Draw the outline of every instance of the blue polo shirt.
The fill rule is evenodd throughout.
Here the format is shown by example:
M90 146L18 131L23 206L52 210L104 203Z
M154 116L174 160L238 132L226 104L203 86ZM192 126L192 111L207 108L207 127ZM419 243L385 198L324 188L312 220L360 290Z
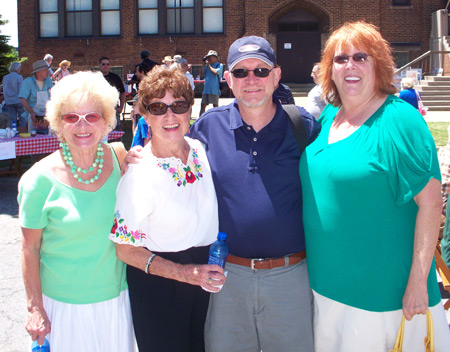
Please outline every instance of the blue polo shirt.
M301 251L305 249L302 215L302 192L298 170L300 155L294 134L289 124L288 117L277 98L273 99L276 106L276 112L271 122L257 133L251 126L246 124L241 118L236 100L231 104L209 110L196 121L191 129L191 136L205 143L219 204L219 230L228 233L227 241L230 253L241 257L254 258L278 257ZM310 137L309 142L314 141L321 127L313 117L302 108L299 109L304 118L306 131Z
M215 69L220 69L217 71L217 75L215 74L206 66L204 70L205 76L204 88L202 94L205 94L220 95L220 80L223 74L223 65L218 62L215 63L210 66Z

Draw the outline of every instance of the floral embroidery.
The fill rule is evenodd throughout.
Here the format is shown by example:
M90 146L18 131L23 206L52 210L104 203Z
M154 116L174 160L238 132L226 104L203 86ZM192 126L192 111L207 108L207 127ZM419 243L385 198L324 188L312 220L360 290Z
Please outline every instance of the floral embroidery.
M146 234L142 233L141 230L132 231L132 230L128 231L127 225L122 225L124 221L120 214L118 210L114 215L114 223L111 229L110 239L114 240L119 243L138 244L142 242L142 240L146 238Z
M171 174L173 179L176 183L178 187L182 186L186 186L186 184L193 184L197 180L203 177L202 173L202 167L198 159L197 149L193 149L192 156L192 160L188 160L187 166L181 166L179 165L175 166L171 166L170 163L166 163L158 162L158 166L167 171Z

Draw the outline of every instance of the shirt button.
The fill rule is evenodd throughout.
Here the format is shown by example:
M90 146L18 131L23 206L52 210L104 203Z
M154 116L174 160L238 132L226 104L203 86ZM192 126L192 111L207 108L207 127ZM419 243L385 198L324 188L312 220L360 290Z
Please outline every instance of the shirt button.
M257 156L257 152L255 150L253 153L254 156Z
M252 141L257 142L257 138L256 137L252 139L254 140Z
M251 130L251 127L249 126L247 126L247 130Z

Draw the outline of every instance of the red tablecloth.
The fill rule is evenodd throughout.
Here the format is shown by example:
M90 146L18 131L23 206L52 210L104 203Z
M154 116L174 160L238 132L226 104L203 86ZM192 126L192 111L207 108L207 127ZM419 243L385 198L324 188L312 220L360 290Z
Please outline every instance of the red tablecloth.
M8 139L0 139L0 143L15 141L16 156L32 155L37 154L46 154L51 153L60 148L59 143L60 143L56 136L40 135L39 134L34 137L24 138L20 137L16 137ZM108 140L113 140L118 139L122 137L124 133L123 131L111 131L108 136Z

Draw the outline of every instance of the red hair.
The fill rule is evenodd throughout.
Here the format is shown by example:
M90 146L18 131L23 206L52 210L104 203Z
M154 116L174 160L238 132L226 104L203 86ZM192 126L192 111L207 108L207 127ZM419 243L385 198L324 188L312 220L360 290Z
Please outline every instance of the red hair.
M393 83L395 65L392 54L392 50L389 44L381 35L378 29L375 25L362 21L348 22L338 29L333 32L326 44L322 55L321 66L320 82L323 92L323 97L327 99L333 106L341 106L342 102L336 87L332 79L333 59L338 49L344 52L351 47L363 51L373 58L375 73L375 90L379 95L388 94L395 94L397 90Z

